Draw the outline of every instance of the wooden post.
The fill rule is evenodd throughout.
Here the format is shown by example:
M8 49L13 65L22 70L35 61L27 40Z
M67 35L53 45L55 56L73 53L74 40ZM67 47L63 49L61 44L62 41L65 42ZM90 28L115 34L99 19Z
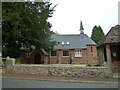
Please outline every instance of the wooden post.
M106 45L106 48L107 60L109 72L112 73L112 63L111 56L110 45Z

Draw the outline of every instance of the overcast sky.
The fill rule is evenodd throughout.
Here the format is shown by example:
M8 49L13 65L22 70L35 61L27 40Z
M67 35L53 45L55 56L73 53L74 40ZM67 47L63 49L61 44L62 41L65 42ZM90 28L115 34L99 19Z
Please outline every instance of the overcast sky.
M53 15L53 17L49 19L50 23L54 26L51 29L60 33L61 34L79 34L80 22L82 19L84 29L84 33L88 35L89 36L91 36L92 30L95 25L99 26L100 25L103 30L105 34L110 30L110 28L118 24L118 3L120 0L52 0L50 1L54 4L53 5L59 4L58 5L55 9L56 10Z

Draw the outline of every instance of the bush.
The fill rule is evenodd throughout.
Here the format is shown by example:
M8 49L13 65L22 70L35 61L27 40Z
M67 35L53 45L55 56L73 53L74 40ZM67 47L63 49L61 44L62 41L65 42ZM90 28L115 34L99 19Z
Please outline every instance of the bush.
M94 66L100 66L100 64L94 64Z
M6 65L6 61L3 61L3 64Z
M89 64L85 65L91 67L89 66L97 67L95 66L100 66L100 64Z
M16 60L15 64L21 64L21 62L17 61Z
M94 56L93 59L94 60L98 60L98 56Z
M89 67L94 65L90 64L87 64L86 66L90 66Z
M0 64L3 64L1 61Z

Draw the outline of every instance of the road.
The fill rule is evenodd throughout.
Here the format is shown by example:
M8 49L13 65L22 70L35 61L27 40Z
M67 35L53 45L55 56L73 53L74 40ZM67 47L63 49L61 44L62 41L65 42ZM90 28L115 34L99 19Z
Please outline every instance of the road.
M65 82L55 82L51 81L53 82L47 81L42 81L28 80L19 80L7 79L3 79L2 82L2 88L118 88L118 85L116 84L97 84L83 83L79 83Z

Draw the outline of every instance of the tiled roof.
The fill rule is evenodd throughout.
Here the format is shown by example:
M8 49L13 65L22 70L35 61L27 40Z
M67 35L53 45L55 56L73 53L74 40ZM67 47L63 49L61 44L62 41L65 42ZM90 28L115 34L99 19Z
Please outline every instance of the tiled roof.
M64 34L62 35L52 35L51 38L55 41L59 42L59 44L54 46L54 49L83 49L87 48L87 45L96 45L96 43L89 38L86 34Z
M98 43L97 47L101 46L105 44L106 44L110 43L108 44L114 43L112 44L119 43L120 43L120 25L116 25L115 27L112 27L106 35L105 38Z

